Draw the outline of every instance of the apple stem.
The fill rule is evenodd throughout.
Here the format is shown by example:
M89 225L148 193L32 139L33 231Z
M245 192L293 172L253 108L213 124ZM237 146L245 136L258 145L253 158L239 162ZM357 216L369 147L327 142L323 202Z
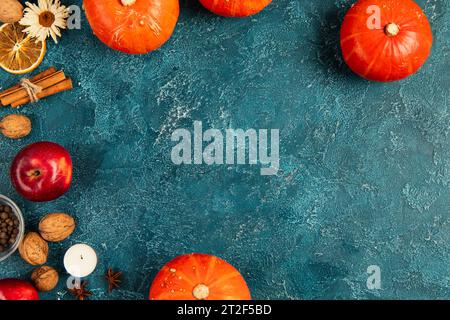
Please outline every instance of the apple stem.
M27 173L29 174L26 174L30 177L37 177L41 175L41 172L38 170L34 170Z

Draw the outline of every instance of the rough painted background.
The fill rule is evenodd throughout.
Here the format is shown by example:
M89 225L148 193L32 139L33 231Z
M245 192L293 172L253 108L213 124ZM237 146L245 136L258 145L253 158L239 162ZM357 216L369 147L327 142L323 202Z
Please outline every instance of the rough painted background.
M75 89L19 110L1 109L0 116L15 112L23 113L33 118L34 132L21 142L0 138L0 192L16 200L24 212L28 229L34 230L42 214L54 211L65 211L74 215L78 223L75 233L65 242L50 245L49 263L61 272L59 289L41 296L48 299L72 299L64 290L65 276L62 261L65 250L74 243L85 242L96 248L100 259L96 272L88 278L95 299L144 299L155 274L163 264L177 255L189 252L211 253L226 259L242 271L255 299L378 299L449 298L449 198L450 167L449 152L449 20L448 2L444 0L418 0L429 18L434 33L434 46L428 62L417 74L404 81L386 84L368 82L354 75L342 61L338 41L340 22L353 0L276 0L262 13L252 18L235 20L214 16L202 8L196 0L181 1L181 16L173 37L162 49L144 56L128 56L111 50L95 39L83 15L82 29L65 32L59 45L49 44L48 53L40 69L53 65L64 68L77 84ZM174 166L170 159L170 134L176 128L191 128L193 120L202 120L204 127L224 128L280 128L281 169L277 177L262 177L257 166ZM64 197L46 204L34 204L21 199L12 188L8 176L9 166L16 152L30 142L49 139L64 145L72 154L75 166L73 186ZM28 278L32 268L15 255L0 265L0 277ZM108 265L126 272L122 288L108 296L103 275ZM382 268L382 290L368 290L366 268L374 263ZM17 82L19 78L0 71L1 86L6 87ZM67 1L63 4L82 4L79 0Z

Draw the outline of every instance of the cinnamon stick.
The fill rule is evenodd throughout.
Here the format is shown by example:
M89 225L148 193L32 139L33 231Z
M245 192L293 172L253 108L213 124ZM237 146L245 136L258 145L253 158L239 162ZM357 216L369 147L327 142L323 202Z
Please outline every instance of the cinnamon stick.
M40 86L43 90L48 88L66 79L65 75L63 71L59 71L43 78L35 82L36 85ZM11 104L15 102L29 97L27 92L24 88L20 87L20 89L15 90L11 92L5 96L0 99L1 104L5 106Z
M57 71L55 67L51 67L47 69L36 75L29 80L33 83L34 83L37 81L42 79L52 74L53 74ZM1 98L9 94L13 91L20 89L21 87L20 85L16 85L14 86L9 88L0 93L0 98Z
M73 88L73 84L71 79L69 78L68 78L64 80L43 90L39 93L37 95L38 98L41 99L55 94L61 92L69 90ZM11 104L12 107L15 108L28 103L30 102L30 99L28 95L27 96L12 103Z

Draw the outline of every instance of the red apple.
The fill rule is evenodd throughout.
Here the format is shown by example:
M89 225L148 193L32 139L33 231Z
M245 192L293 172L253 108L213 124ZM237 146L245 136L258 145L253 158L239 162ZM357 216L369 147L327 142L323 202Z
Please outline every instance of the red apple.
M0 282L0 300L39 300L39 296L37 290L29 283L25 281L16 279L2 279Z
M20 151L16 156L12 164L10 173L12 182L17 191L25 198L31 201L41 202L54 200L62 195L69 189L72 178L72 161L69 153L65 148L55 143L49 142L38 142L29 145Z

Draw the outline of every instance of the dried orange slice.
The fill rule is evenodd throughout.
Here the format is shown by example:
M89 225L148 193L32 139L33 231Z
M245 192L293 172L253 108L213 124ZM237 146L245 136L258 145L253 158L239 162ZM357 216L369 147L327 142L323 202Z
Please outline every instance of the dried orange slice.
M17 23L12 24L3 24L0 28L0 67L6 71L13 74L22 74L30 72L39 66L42 61L46 51L46 42L38 42L33 38L29 37L27 34L22 32L25 27Z

